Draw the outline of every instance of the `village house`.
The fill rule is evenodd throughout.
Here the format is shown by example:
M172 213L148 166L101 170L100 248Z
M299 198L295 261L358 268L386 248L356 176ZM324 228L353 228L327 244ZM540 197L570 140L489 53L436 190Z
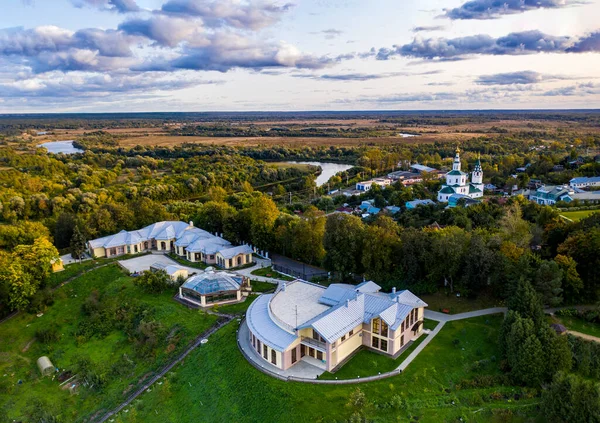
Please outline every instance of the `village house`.
M135 254L148 251L156 251L166 253L173 253L192 262L202 262L206 264L215 265L225 269L239 267L253 262L252 256L253 250L249 245L235 246L220 236L212 234L194 226L192 222L188 223L177 221L164 221L155 223L139 230L131 231L122 231L117 234L89 241L88 246L89 253L94 257L113 257L128 254Z
M569 184L571 188L578 188L583 189L593 187L600 187L600 177L579 177L571 179Z
M360 348L367 348L395 358L423 333L424 308L428 305L409 291L386 293L380 292L381 287L370 281L358 285L336 284L325 287L300 280L282 283L274 294L260 295L247 310L246 319L249 330L250 344L265 361L283 370L288 369L301 361L306 361L324 370L335 371Z
M391 185L392 181L391 179L385 178L378 178L367 181L356 183L356 190L358 191L365 192L370 191L373 185L377 185L383 188L387 187L387 186Z

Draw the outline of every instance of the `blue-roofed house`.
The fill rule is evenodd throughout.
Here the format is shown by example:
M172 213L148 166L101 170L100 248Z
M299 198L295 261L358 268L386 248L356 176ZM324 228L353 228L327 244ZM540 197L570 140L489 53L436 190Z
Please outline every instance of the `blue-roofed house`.
M411 201L407 202L406 203L405 205L408 210L411 210L417 208L418 206L422 206L435 205L435 202L429 199L421 200L419 199Z
M260 296L249 308L246 315L250 344L265 361L283 370L287 370L301 361L306 361L328 371L336 371L358 348L368 348L395 358L422 334L424 309L428 305L409 291L386 293L380 292L381 287L372 281L364 282L358 285L334 284L326 287L300 280L291 282L282 283L274 294Z
M600 187L600 176L595 176L597 177L577 177L570 180L570 187L575 188L580 188L596 187Z
M448 208L454 208L458 206L460 203L462 199L463 202L465 207L480 203L480 201L474 199L468 196L461 194L452 194L448 199Z

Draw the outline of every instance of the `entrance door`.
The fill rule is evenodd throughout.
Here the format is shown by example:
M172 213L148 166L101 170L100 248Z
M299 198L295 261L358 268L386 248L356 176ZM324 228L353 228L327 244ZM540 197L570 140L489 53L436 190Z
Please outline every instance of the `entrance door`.
M315 349L311 347L309 347L309 355L314 358L315 358Z
M306 346L302 344L300 346L300 353L301 357L304 357L306 354Z

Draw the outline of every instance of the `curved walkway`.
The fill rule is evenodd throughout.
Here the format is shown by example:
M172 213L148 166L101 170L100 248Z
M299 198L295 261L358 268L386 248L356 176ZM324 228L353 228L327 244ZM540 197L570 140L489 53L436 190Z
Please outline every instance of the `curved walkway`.
M574 336L591 341L595 342L600 343L600 337L598 337L590 335L575 331L568 330L567 333Z

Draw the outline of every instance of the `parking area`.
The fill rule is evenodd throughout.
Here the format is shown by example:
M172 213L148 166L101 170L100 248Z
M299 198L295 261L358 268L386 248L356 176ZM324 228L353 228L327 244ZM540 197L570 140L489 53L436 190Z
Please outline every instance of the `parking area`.
M160 263L166 265L176 265L187 269L190 275L202 272L202 270L181 265L167 256L160 254L151 254L120 261L118 262L131 273L142 272L150 269L151 266L156 263Z

